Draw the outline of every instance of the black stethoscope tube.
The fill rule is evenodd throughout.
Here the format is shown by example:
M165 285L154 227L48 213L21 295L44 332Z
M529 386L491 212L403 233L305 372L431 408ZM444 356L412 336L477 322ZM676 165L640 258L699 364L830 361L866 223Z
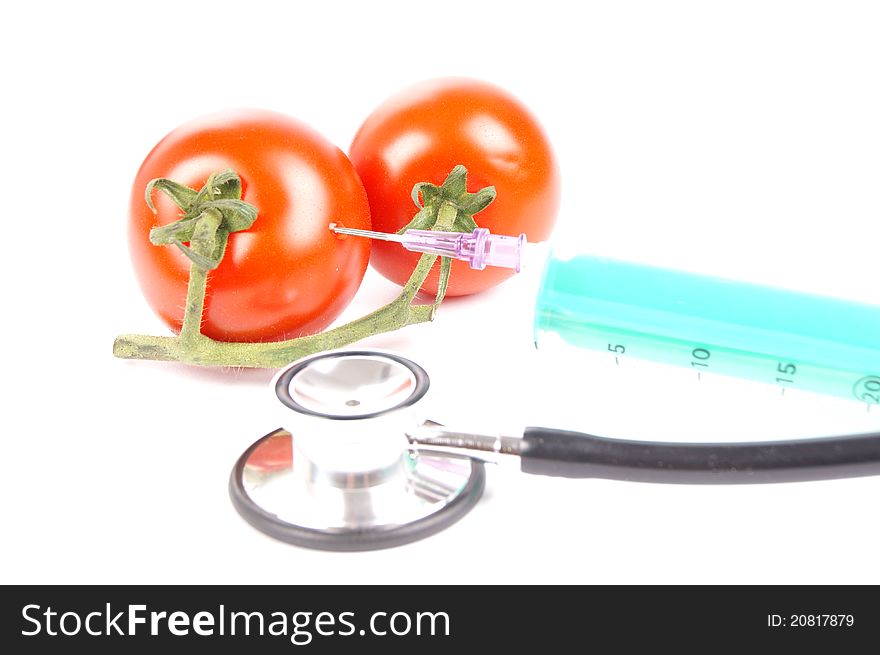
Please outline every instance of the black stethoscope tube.
M526 473L575 478L599 478L617 480L662 483L702 484L739 484L808 481L880 475L880 433L823 438L745 443L682 443L634 441L604 438L582 433L544 428L530 427L525 430L520 453L522 471Z

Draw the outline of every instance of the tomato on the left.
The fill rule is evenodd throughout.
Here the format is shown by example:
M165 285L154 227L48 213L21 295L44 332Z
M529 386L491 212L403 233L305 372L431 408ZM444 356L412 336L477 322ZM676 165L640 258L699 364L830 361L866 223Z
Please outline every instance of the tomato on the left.
M370 229L369 202L358 176L345 154L313 129L291 117L268 111L242 110L209 115L179 126L158 143L142 163L131 192L129 242L136 276L146 299L158 316L176 332L181 328L191 261L177 248L150 244L149 229L178 220L181 211L167 196L154 190L153 199L158 212L155 216L145 202L145 188L152 178L167 178L199 190L211 174L232 168L242 180L242 199L257 208L257 219L249 229L231 234L221 265L209 273L201 333L220 341L271 341L318 332L332 322L350 302L361 282L369 259L369 240L339 238L327 228L331 221L360 229Z

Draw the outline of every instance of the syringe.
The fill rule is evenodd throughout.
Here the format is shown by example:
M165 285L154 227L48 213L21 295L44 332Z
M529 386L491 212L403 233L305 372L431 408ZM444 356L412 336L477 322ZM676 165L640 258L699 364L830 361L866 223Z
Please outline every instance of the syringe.
M522 234L517 237L491 234L487 228L477 228L471 233L417 230L410 229L402 234L395 234L340 227L333 222L328 228L338 234L344 234L400 243L406 250L439 255L469 262L472 269L482 270L487 266L512 268L520 272L523 248L526 243L526 235Z
M880 404L880 306L603 258L584 254L565 259L551 254L547 259L535 308L535 343L540 348L558 342L619 357L624 356L681 366L700 373L717 373L852 399L871 404ZM399 242L407 249L466 260L477 270L489 265L520 269L526 238L490 234L480 227L471 234L411 230L399 235L336 227L337 232Z

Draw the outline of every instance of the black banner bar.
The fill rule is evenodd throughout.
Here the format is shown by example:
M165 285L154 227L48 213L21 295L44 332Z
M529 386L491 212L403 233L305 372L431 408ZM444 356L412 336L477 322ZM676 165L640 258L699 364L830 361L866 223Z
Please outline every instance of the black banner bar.
M522 587L389 587L334 586L304 587L211 586L193 587L83 587L23 586L3 588L0 620L4 652L68 652L70 648L88 648L89 653L117 653L130 646L161 648L163 654L219 645L221 641L260 652L332 652L367 645L389 652L432 652L487 643L493 648L592 649L610 642L616 649L641 646L707 651L720 647L793 647L801 645L839 649L880 640L880 607L874 587Z

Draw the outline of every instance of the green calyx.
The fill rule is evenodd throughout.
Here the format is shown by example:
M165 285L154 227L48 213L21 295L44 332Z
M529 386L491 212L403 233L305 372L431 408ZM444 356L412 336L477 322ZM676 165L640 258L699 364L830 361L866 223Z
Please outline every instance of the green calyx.
M455 232L472 233L478 226L472 216L484 209L496 198L496 190L494 186L485 187L474 194L467 191L467 168L460 164L454 167L440 186L427 182L416 183L411 192L411 197L419 211L409 223L398 231L399 235L410 229L451 231ZM434 305L438 306L445 296L451 271L451 259L442 256L438 289Z
M441 258L440 281L434 302L426 305L413 303L417 294L437 260L438 255L422 254L411 276L396 299L368 315L324 332L279 342L243 343L214 341L200 332L210 271L222 261L229 233L248 229L257 217L257 208L241 200L241 181L234 171L228 170L213 174L199 191L164 178L151 181L146 188L146 203L156 213L151 197L154 190L161 190L181 209L182 215L176 222L150 230L150 241L157 246L174 245L192 260L182 328L177 336L122 335L115 340L112 353L119 358L171 361L207 366L278 368L304 356L349 345L369 336L432 320L446 292L451 268L449 258ZM420 210L405 229L421 229L472 232L477 226L472 217L495 199L495 187L487 187L474 194L466 192L466 169L460 165L454 168L441 186L422 182L413 188L412 196Z
M154 227L150 232L149 238L153 245L173 245L180 249L193 263L206 270L214 270L222 260L230 233L249 229L257 218L257 208L241 199L242 185L239 177L231 168L211 175L199 191L165 178L154 179L146 185L145 200L152 212L157 213L152 197L154 190L162 191L183 211L179 220L161 227Z
M484 209L496 198L496 190L494 186L485 187L476 193L469 193L466 188L467 178L467 169L462 165L456 165L440 187L428 182L417 183L412 189L411 197L419 210L410 223L397 232L401 234L410 229L433 230L438 221L440 208L445 204L452 206L456 211L456 216L451 225L440 228L449 231L469 233L478 227L472 216Z

